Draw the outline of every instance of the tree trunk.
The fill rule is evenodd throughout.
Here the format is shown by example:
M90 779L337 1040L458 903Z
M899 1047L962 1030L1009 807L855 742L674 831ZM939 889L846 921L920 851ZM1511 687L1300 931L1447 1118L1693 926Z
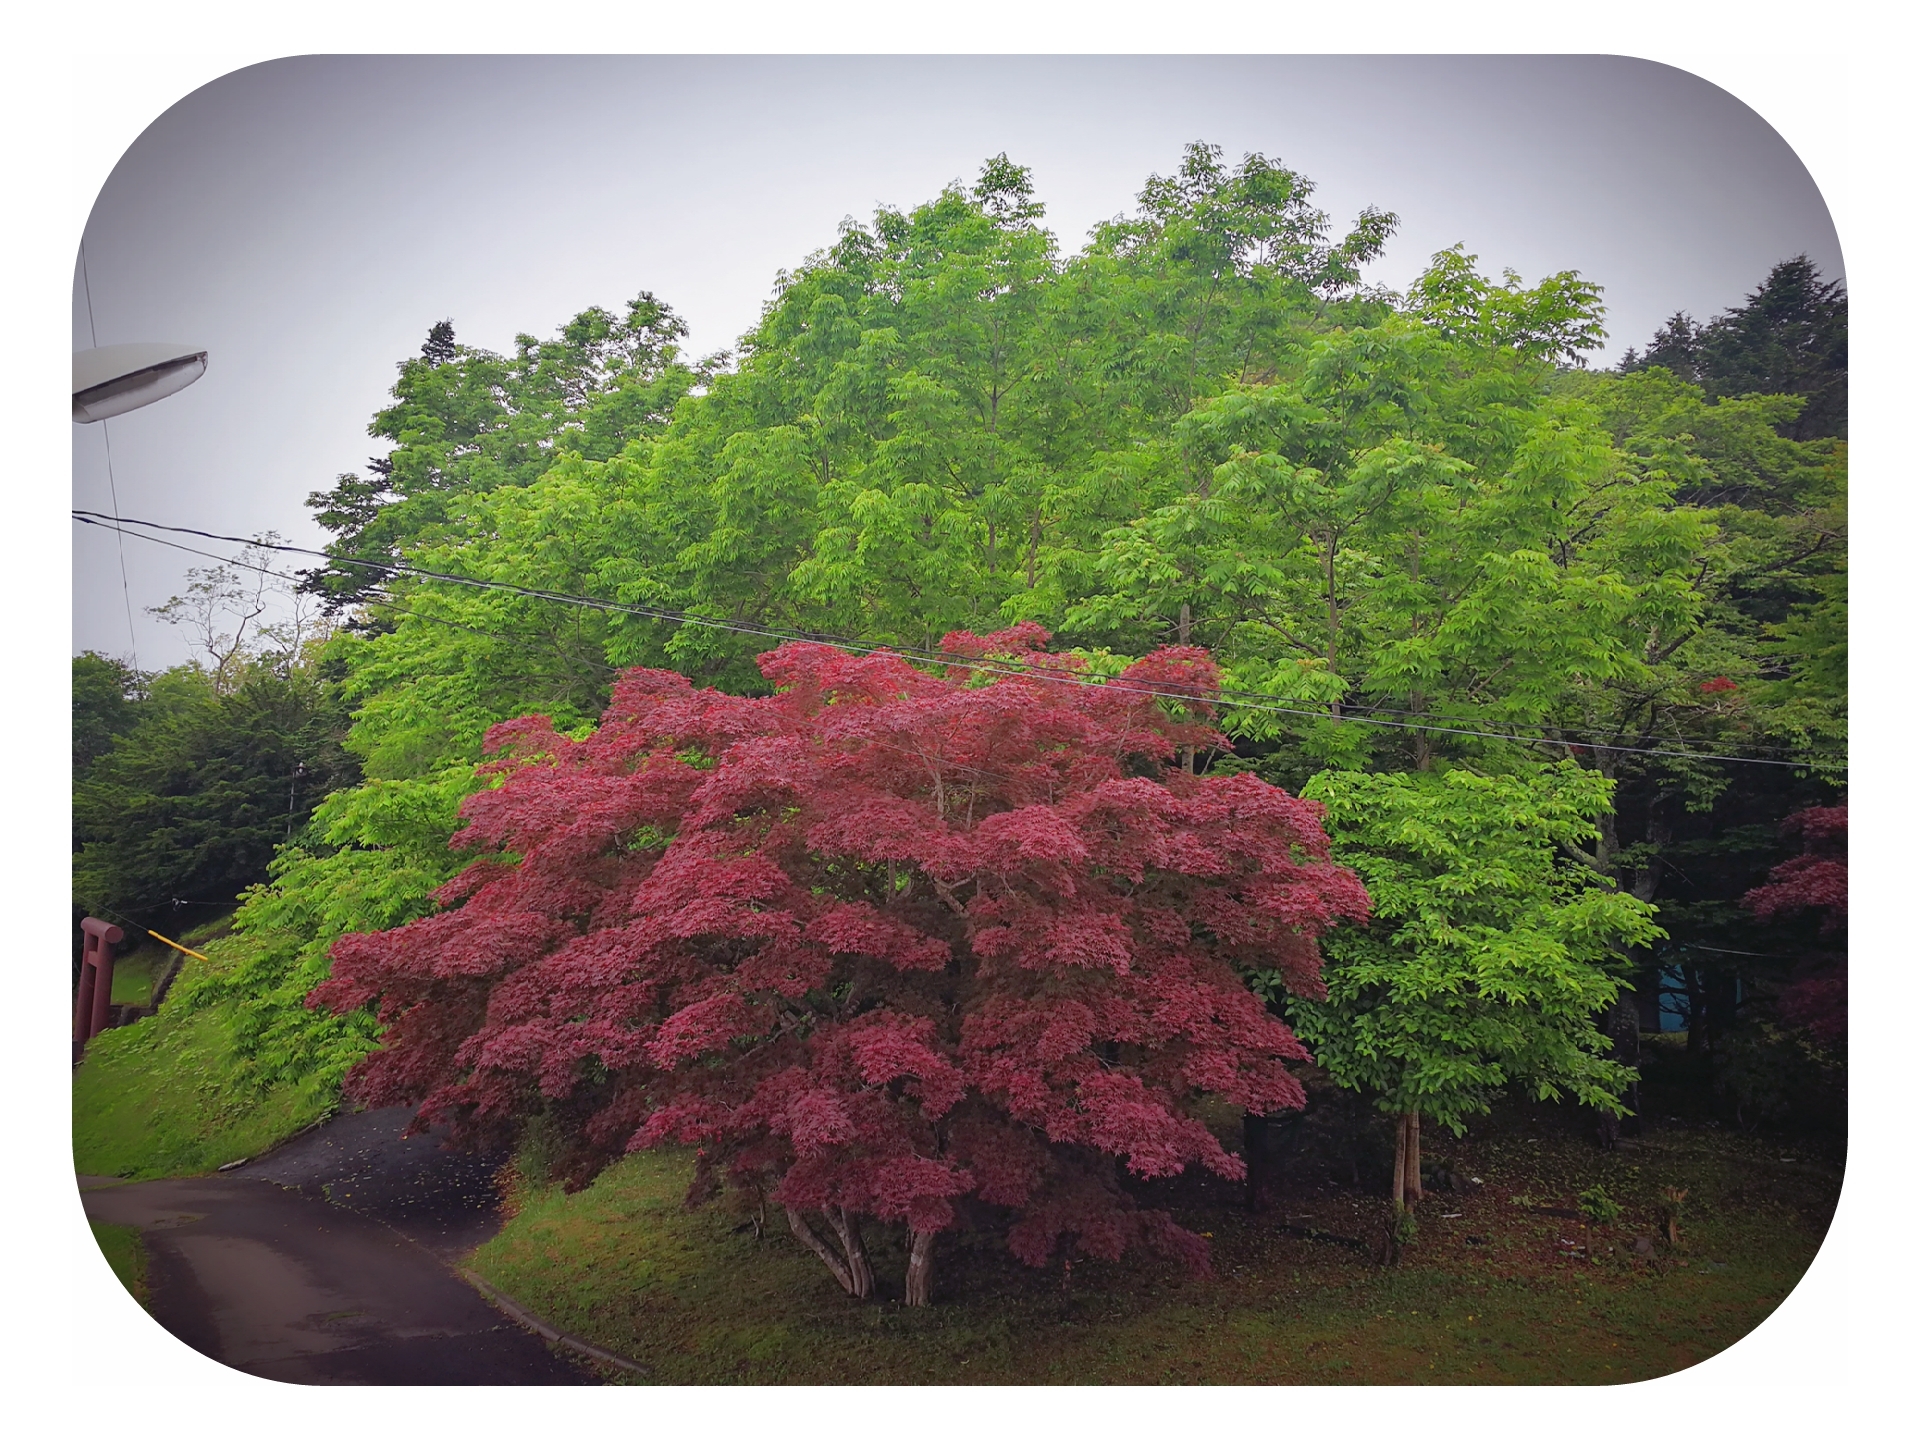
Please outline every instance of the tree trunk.
M1408 1143L1408 1132L1404 1114L1400 1119L1396 1131L1396 1145L1391 1197L1396 1210L1403 1206L1406 1198L1406 1167Z
M789 1208L786 1212L791 1230L797 1239L819 1257L847 1293L854 1294L854 1284L848 1268L796 1209Z
M1691 1056L1699 1054L1706 1046L1707 1024L1704 987L1699 968L1691 963L1682 967L1684 981L1687 993L1688 1023L1687 1053Z
M1420 1112L1416 1109L1408 1112L1405 1119L1407 1136L1406 1147L1406 1203L1410 1208L1423 1198L1421 1175L1420 1131Z
M858 1227L857 1216L849 1215L843 1208L835 1207L825 1213L840 1239L846 1255L850 1283L849 1292L857 1298L869 1298L873 1290L873 1276Z
M937 1232L922 1232L909 1229L910 1243L905 1285L905 1303L909 1306L924 1306L930 1303L932 1280L932 1264L934 1240Z
M1622 1064L1638 1067L1640 1059L1640 1018L1637 995L1624 989L1604 1014L1603 1029L1610 1039L1610 1058ZM1640 1108L1639 1081L1634 1081L1628 1087L1625 1100L1630 1114L1602 1130L1608 1141L1620 1134L1634 1135L1640 1132L1639 1112Z
M847 1293L856 1298L869 1298L873 1290L873 1274L858 1230L856 1218L836 1207L823 1212L840 1241L838 1253L795 1208L786 1210L790 1228L797 1239L819 1257Z

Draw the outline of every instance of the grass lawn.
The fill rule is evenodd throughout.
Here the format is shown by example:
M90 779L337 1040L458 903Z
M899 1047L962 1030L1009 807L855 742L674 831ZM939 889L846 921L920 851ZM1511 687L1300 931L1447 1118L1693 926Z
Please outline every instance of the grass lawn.
M1653 1378L1699 1362L1748 1334L1790 1293L1818 1250L1840 1185L1837 1161L1703 1124L1653 1127L1633 1148L1606 1154L1553 1110L1526 1106L1496 1117L1461 1141L1429 1138L1428 1149L1462 1174L1465 1193L1431 1193L1419 1210L1420 1232L1397 1266L1383 1267L1353 1248L1288 1232L1284 1226L1370 1240L1381 1230L1383 1202L1326 1172L1298 1166L1268 1212L1248 1214L1233 1187L1181 1180L1152 1197L1213 1238L1215 1279L1203 1282L1157 1264L1075 1263L1070 1284L1060 1267L1030 1271L989 1240L948 1234L938 1244L934 1306L910 1311L898 1303L904 1262L898 1231L867 1227L882 1300L853 1302L787 1233L776 1209L757 1239L750 1218L721 1204L688 1212L682 1205L691 1158L675 1151L628 1156L580 1193L520 1186L517 1214L472 1260L478 1273L550 1323L645 1364L654 1383L1602 1383ZM1657 1234L1656 1196L1663 1185L1689 1189L1682 1248L1634 1254L1634 1239ZM1577 1193L1599 1182L1626 1208L1610 1227L1541 1212L1575 1208Z
M252 1157L325 1116L334 1103L282 1085L260 1094L236 1082L230 1030L231 1011L222 1004L188 1012L173 1001L174 991L156 1015L105 1032L89 1042L83 1064L73 1073L73 1158L77 1173L146 1179L208 1172L230 1161ZM186 937L189 945L209 945L225 924L218 922Z
M92 1233L114 1274L133 1297L144 1307L148 1305L147 1272L147 1252L136 1227L89 1222Z

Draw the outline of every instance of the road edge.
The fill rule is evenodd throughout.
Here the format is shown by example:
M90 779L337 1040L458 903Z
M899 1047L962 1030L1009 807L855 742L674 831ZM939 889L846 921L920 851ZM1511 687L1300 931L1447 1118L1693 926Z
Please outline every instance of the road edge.
M651 1375L649 1367L607 1350L581 1338L548 1325L467 1267L456 1266L456 1273L492 1304L517 1323L547 1340L595 1360L640 1376Z

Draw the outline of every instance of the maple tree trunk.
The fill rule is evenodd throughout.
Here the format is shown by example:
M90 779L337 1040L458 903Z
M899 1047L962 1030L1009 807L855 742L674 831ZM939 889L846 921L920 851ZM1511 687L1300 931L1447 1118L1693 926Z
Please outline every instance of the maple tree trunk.
M1405 1119L1407 1137L1406 1144L1406 1204L1410 1207L1423 1199L1421 1177L1420 1136L1420 1113L1417 1109L1407 1112Z
M905 1303L909 1306L923 1306L929 1304L931 1293L933 1248L936 1232L922 1232L909 1230L910 1241L905 1288Z
M857 1298L869 1298L873 1290L873 1275L858 1227L857 1217L849 1214L842 1208L836 1207L826 1213L841 1241L846 1257L846 1266L849 1277L849 1292Z
M796 1209L789 1208L786 1212L791 1230L797 1239L819 1257L847 1293L854 1294L854 1284L848 1268Z

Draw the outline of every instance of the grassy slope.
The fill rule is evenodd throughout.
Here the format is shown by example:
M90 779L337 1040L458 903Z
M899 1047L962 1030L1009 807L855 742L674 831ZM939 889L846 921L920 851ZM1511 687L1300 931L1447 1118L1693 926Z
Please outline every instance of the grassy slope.
M325 1116L332 1103L281 1085L259 1094L236 1082L230 1033L231 1012L222 1004L188 1012L175 1002L185 987L176 986L157 1015L95 1037L73 1079L73 1141L76 1172L144 1179L206 1172L232 1160L251 1157ZM217 923L186 938L219 963L222 942L202 937L221 928Z
M115 959L110 1001L115 1004L144 1005L149 1003L154 982L167 963L167 950L156 943L149 943Z
M1599 1383L1650 1378L1697 1363L1753 1330L1788 1294L1816 1253L1839 1181L1834 1170L1713 1129L1663 1129L1634 1153L1605 1156L1578 1138L1520 1131L1443 1147L1486 1183L1465 1196L1433 1195L1422 1208L1422 1233L1400 1266L1384 1270L1350 1249L1293 1238L1232 1205L1230 1193L1198 1187L1176 1210L1214 1236L1216 1280L1204 1283L1155 1267L1076 1265L1070 1293L1059 1269L1033 1273L994 1249L942 1238L933 1308L909 1312L895 1301L851 1302L783 1230L756 1236L725 1208L683 1209L688 1158L674 1154L633 1155L575 1196L551 1188L523 1193L518 1214L473 1260L482 1275L554 1324L646 1363L659 1383L1393 1383ZM1370 1233L1379 1202L1325 1186L1286 1194L1279 1215L1349 1235ZM1685 1250L1635 1258L1624 1247L1655 1228L1654 1194L1669 1183L1691 1187ZM1515 1194L1561 1208L1598 1179L1628 1205L1621 1223L1598 1231L1510 1203ZM902 1259L895 1236L869 1235L883 1294L898 1297Z

